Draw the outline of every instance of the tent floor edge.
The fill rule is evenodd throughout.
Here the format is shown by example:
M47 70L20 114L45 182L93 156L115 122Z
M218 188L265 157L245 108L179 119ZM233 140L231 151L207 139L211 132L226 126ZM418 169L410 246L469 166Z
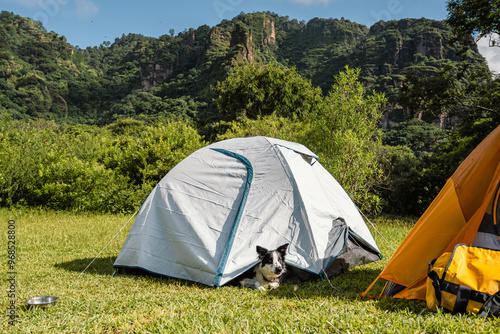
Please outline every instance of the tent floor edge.
M121 266L113 266L115 275L140 276L149 276L167 280L179 280L187 283L188 284L202 285L204 286L215 287L198 282L182 278L160 274L143 268L134 266L135 267Z

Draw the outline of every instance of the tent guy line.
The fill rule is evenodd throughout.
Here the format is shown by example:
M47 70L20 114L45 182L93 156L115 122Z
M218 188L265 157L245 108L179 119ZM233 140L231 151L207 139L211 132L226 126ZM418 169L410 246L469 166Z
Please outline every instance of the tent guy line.
M88 269L97 258L109 245L125 227L139 211L140 210L140 206L136 211L127 221L118 231L109 241L94 258L87 266L78 276L78 278Z

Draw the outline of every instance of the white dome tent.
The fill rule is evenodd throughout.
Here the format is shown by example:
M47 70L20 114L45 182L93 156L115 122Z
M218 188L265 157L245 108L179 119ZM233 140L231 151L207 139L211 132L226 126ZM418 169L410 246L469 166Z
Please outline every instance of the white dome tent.
M285 243L289 243L285 261L294 271L307 273L308 277L331 276L357 265L378 260L380 252L369 230L354 204L339 184L320 164L316 155L301 144L265 137L250 137L225 140L212 144L193 153L172 169L157 185L143 204L135 221L114 264L116 268L123 269L132 268L163 276L193 281L212 286L222 286L246 271L257 263L256 245L272 249Z

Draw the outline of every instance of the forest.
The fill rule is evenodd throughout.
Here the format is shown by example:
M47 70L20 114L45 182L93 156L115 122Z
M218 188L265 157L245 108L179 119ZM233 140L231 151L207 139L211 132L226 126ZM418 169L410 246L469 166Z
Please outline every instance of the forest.
M175 165L195 150L215 141L234 137L263 135L299 142L307 146L320 157L320 161L339 182L363 211L370 214L420 215L458 165L479 142L500 123L499 103L500 91L499 81L488 69L485 61L478 52L473 37L461 38L449 23L421 18L378 22L370 28L344 19L315 19L305 22L267 12L241 14L214 27L203 26L156 38L130 34L84 49L68 44L63 36L47 31L41 23L7 12L1 12L0 22L0 206L38 206L61 210L126 213L135 211L159 180Z

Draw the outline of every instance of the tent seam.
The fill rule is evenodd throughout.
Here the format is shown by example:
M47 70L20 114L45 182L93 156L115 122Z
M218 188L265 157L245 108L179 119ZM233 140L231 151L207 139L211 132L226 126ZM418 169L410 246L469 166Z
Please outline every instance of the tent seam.
M231 250L242 215L246 202L250 188L253 178L253 167L248 159L241 155L224 149L212 148L212 150L219 152L228 156L236 159L243 163L247 170L247 179L243 196L241 201L232 227L223 253L213 282L213 286L220 286L221 279L228 260L229 258L229 254Z

